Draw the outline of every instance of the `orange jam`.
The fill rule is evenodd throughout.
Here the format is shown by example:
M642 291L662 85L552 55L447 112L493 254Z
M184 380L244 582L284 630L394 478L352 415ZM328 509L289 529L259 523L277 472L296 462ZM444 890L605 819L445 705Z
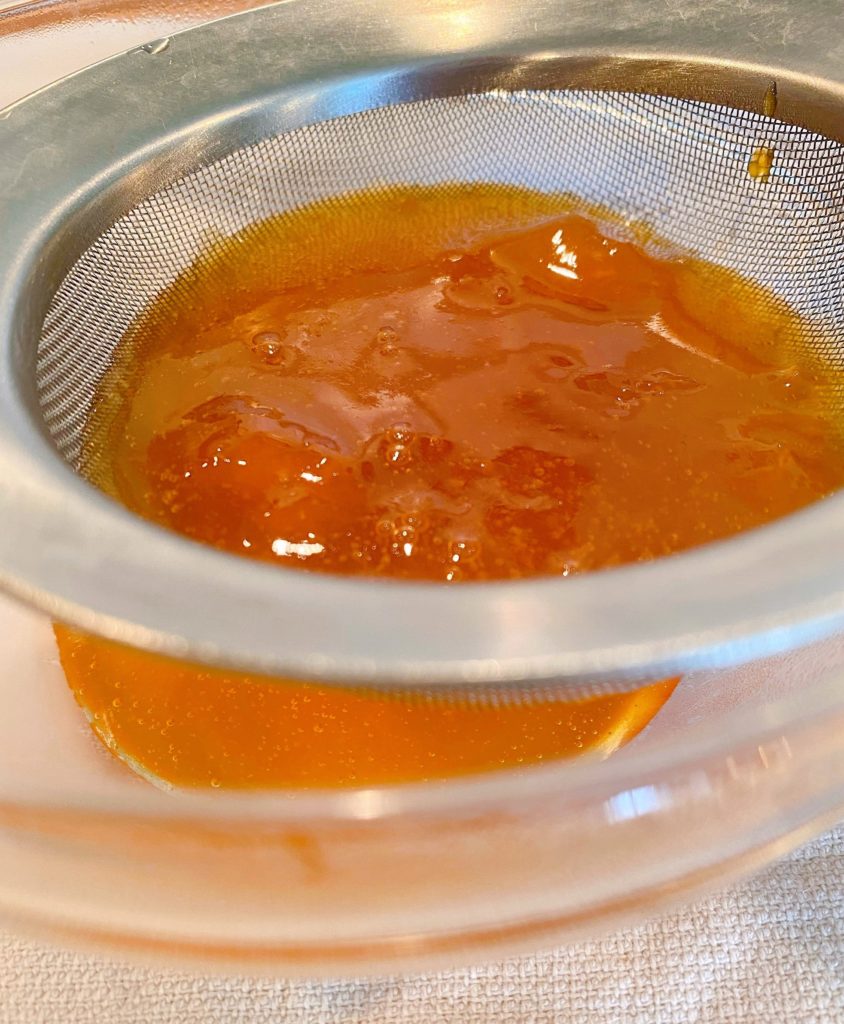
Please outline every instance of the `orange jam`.
M359 193L284 215L217 244L158 299L131 330L102 386L88 430L84 467L90 479L138 514L196 540L289 569L455 583L543 575L561 576L665 555L753 527L796 510L839 487L844 479L844 443L823 408L831 371L809 359L799 344L805 328L782 302L726 271L684 255L654 255L645 236L575 208L568 199L495 186L456 186ZM58 629L59 645L69 681L100 737L140 771L172 784L238 786L335 785L418 779L562 757L588 750L607 754L643 727L671 693L673 680L625 696L490 706L390 698L280 680L251 679L165 662Z
M80 703L87 709L94 729L107 746L142 774L180 786L247 787L330 787L411 781L462 774L571 756L587 751L607 755L640 730L661 707L674 688L674 681L656 684L632 694L599 697L580 703L555 702L483 704L360 693L342 688L222 674L172 662L85 637L60 627L57 631L63 664Z

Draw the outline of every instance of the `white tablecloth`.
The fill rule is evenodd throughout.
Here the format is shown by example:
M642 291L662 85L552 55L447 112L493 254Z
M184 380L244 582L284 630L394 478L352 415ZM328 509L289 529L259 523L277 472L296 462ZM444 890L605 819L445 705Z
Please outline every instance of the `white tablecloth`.
M62 952L0 934L0 1024L554 1024L837 1024L844 1021L844 830L842 826L748 882L674 914L596 941L537 955L474 968L400 979L309 983L198 976L125 965L76 953Z

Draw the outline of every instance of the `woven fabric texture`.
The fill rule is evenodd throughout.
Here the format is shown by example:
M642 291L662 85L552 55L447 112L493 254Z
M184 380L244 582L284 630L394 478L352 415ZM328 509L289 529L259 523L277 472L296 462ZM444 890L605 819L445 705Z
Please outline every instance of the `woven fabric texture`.
M837 1024L844 1021L844 828L840 827L745 883L658 920L598 940L519 959L415 977L337 982L291 982L158 971L52 949L0 934L0 1024L462 1024L760 1024Z

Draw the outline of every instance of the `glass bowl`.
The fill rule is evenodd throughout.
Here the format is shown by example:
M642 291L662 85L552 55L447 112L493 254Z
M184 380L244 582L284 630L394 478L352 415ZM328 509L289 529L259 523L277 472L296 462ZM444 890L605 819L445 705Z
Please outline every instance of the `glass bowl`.
M203 794L157 790L123 768L95 741L64 683L49 622L3 598L0 605L0 913L7 924L48 937L176 963L288 975L355 975L461 963L559 943L640 919L758 867L838 819L844 803L844 638L732 670L688 675L650 727L608 761L584 759L439 782L337 791ZM88 63L201 20L261 4L224 0L180 4L57 0L39 3L0 3L0 106Z

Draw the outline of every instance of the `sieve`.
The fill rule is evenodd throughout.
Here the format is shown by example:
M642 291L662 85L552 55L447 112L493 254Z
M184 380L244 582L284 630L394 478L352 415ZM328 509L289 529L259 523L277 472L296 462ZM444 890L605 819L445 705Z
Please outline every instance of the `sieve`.
M844 16L838 1L703 2L552 0L516 5L494 0L350 0L288 0L149 43L55 84L0 114L0 584L46 613L109 639L197 662L300 678L437 692L582 694L620 690L673 673L735 664L806 643L844 625L844 494L739 537L650 563L567 578L449 586L335 578L281 570L209 549L139 520L84 480L78 471L82 431L97 387L120 340L139 312L206 248L207 239L352 189L481 180L576 194L738 273L789 302L812 326L812 339L843 374L828 401L844 406ZM748 176L748 161L761 146L775 153L768 182Z

